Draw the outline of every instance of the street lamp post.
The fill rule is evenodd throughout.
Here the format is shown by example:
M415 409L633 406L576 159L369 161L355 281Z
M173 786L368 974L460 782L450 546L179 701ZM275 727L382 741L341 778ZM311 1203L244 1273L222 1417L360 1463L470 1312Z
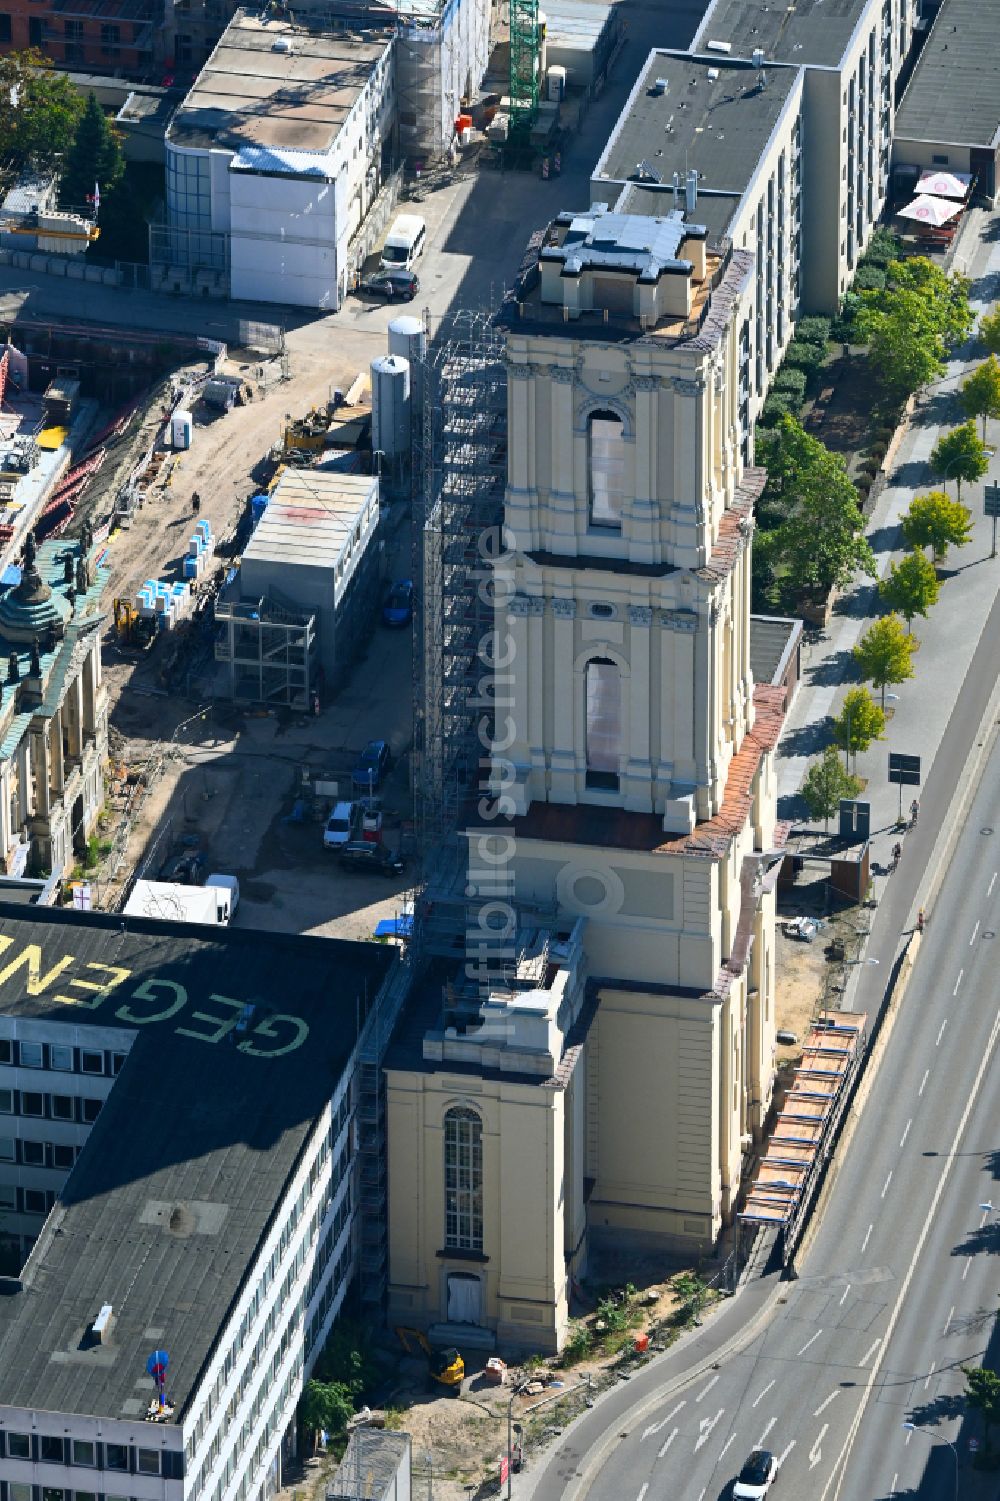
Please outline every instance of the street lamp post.
M959 1491L959 1458L956 1446L950 1441L940 1435L940 1441L948 1446L952 1453L954 1464L954 1499L958 1501ZM933 1446L938 1436L932 1434L924 1428L910 1421L906 1421L902 1425L904 1429L910 1432L916 1431L922 1433Z

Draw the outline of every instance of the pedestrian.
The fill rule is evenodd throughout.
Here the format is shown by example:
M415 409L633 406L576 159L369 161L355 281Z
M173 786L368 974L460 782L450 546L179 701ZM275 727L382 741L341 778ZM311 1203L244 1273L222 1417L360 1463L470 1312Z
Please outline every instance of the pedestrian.
M902 845L897 841L892 850L892 862L891 869L894 871L898 865L902 852Z
M914 827L917 825L919 810L919 802L915 797L910 805L911 822L911 826Z
M922 934L925 926L925 916L924 909L920 908L917 915L916 924L916 929L918 933Z
M541 163L541 178L546 181L549 177L549 160L548 156L543 156Z
M192 507L193 511L196 515L200 512L201 500L200 495L196 490L192 496Z

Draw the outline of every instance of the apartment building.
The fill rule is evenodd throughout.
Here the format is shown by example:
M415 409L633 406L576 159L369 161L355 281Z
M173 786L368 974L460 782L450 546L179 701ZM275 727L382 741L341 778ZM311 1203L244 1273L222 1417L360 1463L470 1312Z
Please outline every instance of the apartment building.
M36 48L57 65L69 69L147 77L159 52L159 34L164 8L154 0L7 0L0 14L0 53Z
M0 921L0 1479L3 1501L187 1501L262 1501L280 1487L282 1462L294 1450L294 1406L358 1266L355 1067L358 1045L383 1003L394 958L381 946L188 926L108 915L1 906ZM149 1357L158 1349L168 1354L161 1404Z

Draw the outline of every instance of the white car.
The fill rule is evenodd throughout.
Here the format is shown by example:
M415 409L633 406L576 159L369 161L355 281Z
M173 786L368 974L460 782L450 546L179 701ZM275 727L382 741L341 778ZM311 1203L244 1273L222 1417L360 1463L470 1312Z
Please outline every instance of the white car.
M339 849L348 843L353 837L353 830L356 819L356 804L350 801L340 801L334 807L327 821L323 836L324 846L329 849Z
M734 1485L732 1493L733 1501L760 1501L767 1496L778 1470L778 1461L772 1453L763 1449L754 1449L747 1458Z

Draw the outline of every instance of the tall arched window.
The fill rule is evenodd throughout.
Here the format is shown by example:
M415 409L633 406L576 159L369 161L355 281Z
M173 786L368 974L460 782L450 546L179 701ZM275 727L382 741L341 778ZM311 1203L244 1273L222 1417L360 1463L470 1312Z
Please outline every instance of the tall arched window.
M620 669L614 662L604 658L594 658L586 664L586 784L588 788L618 791L619 787L619 772L621 748L621 722L622 718Z
M593 413L588 420L588 443L590 524L621 531L625 494L626 468L626 447L623 435L624 423L614 412L601 410Z
M483 1251L482 1192L482 1122L476 1111L463 1107L455 1107L448 1111L444 1119L445 1153L445 1243L448 1248Z

